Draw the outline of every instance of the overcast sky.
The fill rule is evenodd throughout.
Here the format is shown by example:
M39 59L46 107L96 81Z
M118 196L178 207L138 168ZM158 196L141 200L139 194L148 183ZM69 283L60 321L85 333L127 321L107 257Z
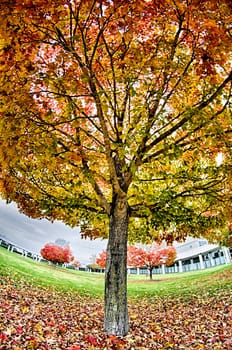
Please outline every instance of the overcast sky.
M69 242L73 254L76 258L79 261L83 264L87 264L91 262L91 258L93 255L97 255L104 249L106 249L107 242L99 239L93 241L81 239L78 228L72 229L61 222L55 221L57 222L52 223L47 220L37 220L29 218L23 214L19 213L17 207L14 203L8 204L0 198L0 236L2 236L16 244L35 253L39 253L40 249L47 243L53 242L57 239L62 238Z

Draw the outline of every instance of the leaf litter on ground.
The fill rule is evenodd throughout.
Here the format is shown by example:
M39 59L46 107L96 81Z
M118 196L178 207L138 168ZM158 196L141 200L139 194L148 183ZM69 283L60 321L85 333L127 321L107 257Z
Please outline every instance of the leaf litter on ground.
M130 324L130 333L123 338L105 334L103 330L103 297L84 296L72 291L66 292L52 288L31 286L27 281L14 279L8 276L2 276L0 283L1 287L0 302L0 350L25 350L29 349L46 350L78 350L107 349L118 350L122 349L139 350L152 349L156 350L179 349L198 350L202 349L211 350L232 350L232 313L231 292L230 288L223 290L218 289L216 293L211 294L203 291L188 297L186 300L180 297L154 297L138 299L130 298L129 302Z

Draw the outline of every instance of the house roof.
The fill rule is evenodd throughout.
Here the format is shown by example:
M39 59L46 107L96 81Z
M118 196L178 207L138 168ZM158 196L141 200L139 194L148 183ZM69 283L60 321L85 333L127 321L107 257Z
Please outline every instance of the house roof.
M208 244L204 244L204 245L196 247L194 247L185 251L178 252L178 249L177 252L177 256L176 260L181 260L189 258L192 258L198 256L199 254L203 254L217 250L219 247L218 245Z

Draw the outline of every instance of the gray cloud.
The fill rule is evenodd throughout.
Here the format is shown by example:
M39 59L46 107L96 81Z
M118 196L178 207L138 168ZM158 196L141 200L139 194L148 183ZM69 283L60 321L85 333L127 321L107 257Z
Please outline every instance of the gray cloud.
M93 255L97 255L106 247L107 241L98 239L94 241L86 240L82 240L80 236L79 228L73 229L58 221L52 223L47 220L38 220L29 218L23 214L19 213L17 207L14 203L6 204L6 202L0 199L0 235L5 237L9 240L18 245L32 251L32 252L39 253L40 249L48 242L55 242L55 239L62 238L69 242L72 251L75 257L83 264L88 264Z

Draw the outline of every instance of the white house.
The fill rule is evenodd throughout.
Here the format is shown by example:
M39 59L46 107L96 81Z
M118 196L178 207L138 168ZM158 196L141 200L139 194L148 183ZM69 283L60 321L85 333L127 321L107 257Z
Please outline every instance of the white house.
M207 240L201 239L188 238L184 243L174 243L177 253L177 257L175 262L172 266L168 267L164 266L153 268L153 274L159 274L190 271L203 269L215 266L226 264L232 262L232 248L223 247L213 244L209 244ZM136 269L131 268L130 273L135 273L146 274L148 269L144 268Z

